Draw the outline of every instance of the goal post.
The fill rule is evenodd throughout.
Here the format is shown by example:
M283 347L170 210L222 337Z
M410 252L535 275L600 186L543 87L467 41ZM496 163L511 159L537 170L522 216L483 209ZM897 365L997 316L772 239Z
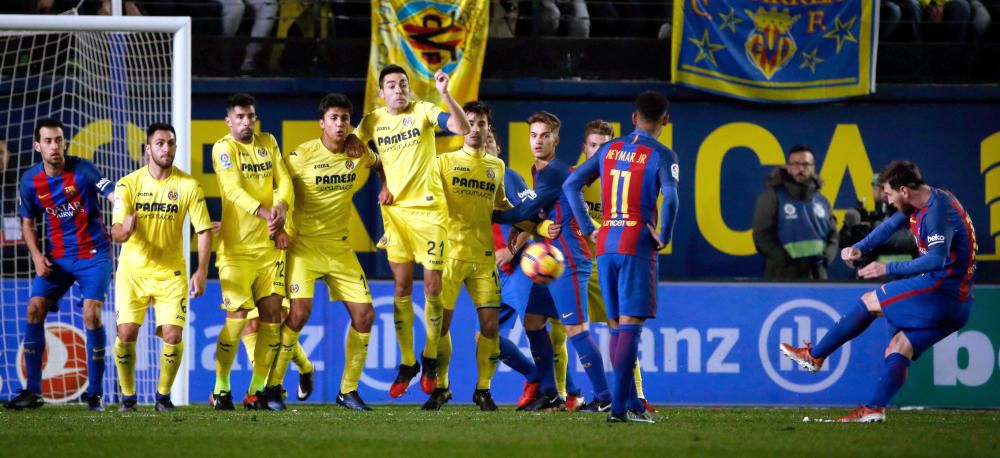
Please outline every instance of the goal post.
M20 349L30 282L35 273L27 261L18 223L16 193L19 175L40 159L31 147L35 120L44 116L59 119L67 126L68 154L92 159L106 177L117 180L142 165L145 129L150 123L168 121L175 127L178 147L174 165L190 173L191 153L191 17L149 17L49 15L0 15L0 137L6 140L9 153L2 179L2 215L4 219L1 258L4 269L0 281L0 394L16 393L23 378ZM43 372L43 390L49 402L75 401L82 389L76 343L83 325L75 286L46 322L66 323L65 337L48 328L46 366ZM137 342L137 393L142 403L153 402L159 368L160 341L155 335L151 307ZM115 329L113 283L104 306L103 321L108 339L104 385L105 399L114 403L119 390L113 352ZM174 403L180 405L189 403L188 376L196 349L188 347L171 393ZM190 226L185 224L184 253L190 275ZM110 223L110 203L103 203L105 223ZM184 332L187 341L191 331L187 325ZM116 264L120 247L115 247Z

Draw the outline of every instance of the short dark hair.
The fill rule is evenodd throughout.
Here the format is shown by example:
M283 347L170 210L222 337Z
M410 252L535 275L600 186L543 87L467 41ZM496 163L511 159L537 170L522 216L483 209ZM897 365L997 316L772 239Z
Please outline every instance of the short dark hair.
M243 92L231 94L225 101L225 105L227 112L238 106L241 107L248 107L256 105L256 99L250 94Z
M492 126L492 109L485 103L481 101L471 101L463 104L463 111L466 113L474 113L481 116L485 116L488 123Z
M339 93L329 93L322 98L319 103L318 108L320 118L324 117L327 111L332 108L341 108L345 109L350 113L353 109L353 105L350 100L346 95Z
M640 94L635 101L635 110L644 120L651 121L656 121L668 113L669 105L669 101L667 97L660 93L652 91L647 91Z
M896 160L889 163L878 175L878 180L880 184L889 183L894 190L904 186L912 189L916 189L925 184L918 166L910 161L902 160Z
M379 87L381 89L384 78L388 75L396 73L400 73L408 77L408 75L404 68L398 65L391 64L381 69L379 76Z
M810 147L805 145L797 144L790 148L788 155L790 156L793 154L804 152L808 152L812 154L814 150Z
M542 123L548 125L553 131L557 133L561 127L561 122L557 116L549 112L543 110L535 112L526 120L529 125L536 123Z
M584 139L591 134L596 134L610 137L614 136L614 131L612 126L606 121L600 119L596 119L586 123L584 130Z
M146 129L147 143L149 143L151 138L155 132L160 131L168 131L172 133L176 138L176 132L173 126L168 123L157 122L149 125L150 126Z
M40 130L43 128L58 128L62 129L64 126L62 122L56 119L48 117L40 119L36 121L34 132L34 139L36 142L40 141Z

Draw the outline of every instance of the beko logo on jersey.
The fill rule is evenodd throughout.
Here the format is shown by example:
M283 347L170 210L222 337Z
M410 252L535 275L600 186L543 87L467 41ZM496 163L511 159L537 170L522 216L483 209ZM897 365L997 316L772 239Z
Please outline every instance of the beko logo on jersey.
M390 145L403 141L419 137L420 133L419 129L415 128L393 135L381 137L377 137L377 146Z
M637 154L634 152L628 152L617 149L609 149L605 158L607 159L619 161L635 162L641 164L645 164L648 156L647 154Z
M932 246L941 243L945 243L945 236L938 234L932 234L926 238L928 246Z
M73 217L76 213L85 211L83 208L82 202L77 201L53 207L45 207L45 212L50 215L59 218L66 218Z
M135 203L135 211L152 212L177 213L180 207L176 204L170 204L155 202L148 202L146 203Z
M318 185L334 184L349 183L353 183L356 179L356 173L351 173L349 174L339 174L320 176L315 176L315 184Z
M248 172L257 173L269 171L273 168L272 163L269 161L264 163L258 164L253 164L241 163L241 170L244 172Z
M452 182L452 186L457 186L487 191L496 191L496 184L490 182L469 178L453 177Z
M517 193L518 197L521 201L529 200L533 200L537 198L537 195L533 189L527 189Z
M97 188L103 191L104 189L112 183L111 181L105 178L102 178L96 185Z

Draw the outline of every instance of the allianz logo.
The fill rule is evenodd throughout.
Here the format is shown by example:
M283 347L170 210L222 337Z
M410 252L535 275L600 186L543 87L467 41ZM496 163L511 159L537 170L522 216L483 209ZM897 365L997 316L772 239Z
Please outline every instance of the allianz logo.
M796 299L784 303L775 308L766 318L761 328L758 343L758 354L766 374L777 385L791 392L804 394L820 392L835 384L844 373L850 360L851 344L847 343L831 356L818 374L810 374L780 354L778 347L781 342L790 343L800 347L806 341L814 343L818 342L840 318L840 314L829 305L817 300L809 299Z

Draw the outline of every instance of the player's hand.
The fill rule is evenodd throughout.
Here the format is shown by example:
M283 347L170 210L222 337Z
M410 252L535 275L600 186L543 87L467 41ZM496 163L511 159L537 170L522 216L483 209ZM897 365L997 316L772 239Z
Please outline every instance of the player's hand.
M201 296L205 292L207 279L207 271L203 271L199 269L195 271L190 280L189 298L195 298Z
M256 215L266 221L270 221L271 217L271 209L264 206L265 205L260 205L256 211Z
M562 226L561 224L551 224L548 228L547 235L549 239L556 239L560 236L561 232Z
M281 201L271 209L270 216L267 220L268 222L268 229L271 234L275 233L284 226L288 208L288 203Z
M222 226L221 221L211 221L211 226L210 231L212 234L216 234L220 232Z
M290 238L286 231L282 228L274 235L273 239L276 247L280 250L287 250L290 246Z
M863 253L858 249L853 247L848 247L841 250L841 258L846 262L851 263L860 259Z
M439 93L443 95L447 92L447 88L449 80L449 75L441 70L439 70L434 74L435 86Z
M133 213L124 217L122 224L122 228L127 236L131 236L135 231L137 227L137 223L138 215Z
M515 226L511 226L508 236L507 245L512 252L516 252L519 248L517 245L518 236L523 232Z
M36 256L32 255L33 262L37 275L42 277L46 277L50 275L53 271L53 263L47 256L43 255Z
M886 275L887 271L886 264L881 262L876 261L870 263L858 271L858 276L865 279L872 279L881 277Z
M355 134L351 134L346 137L344 145L344 150L348 157L355 158L361 157L364 152L365 145L361 141Z
M656 244L656 250L659 251L663 249L666 245L660 238L660 237L654 226L648 223L647 222L646 226L650 234L654 240Z
M598 239L598 230L594 230L588 236L591 241L596 244Z
M495 252L496 263L499 267L510 263L513 259L513 254L508 247L503 247Z
M394 197L392 193L388 190L387 186L383 185L378 195L378 203L381 205L391 205L394 201Z

